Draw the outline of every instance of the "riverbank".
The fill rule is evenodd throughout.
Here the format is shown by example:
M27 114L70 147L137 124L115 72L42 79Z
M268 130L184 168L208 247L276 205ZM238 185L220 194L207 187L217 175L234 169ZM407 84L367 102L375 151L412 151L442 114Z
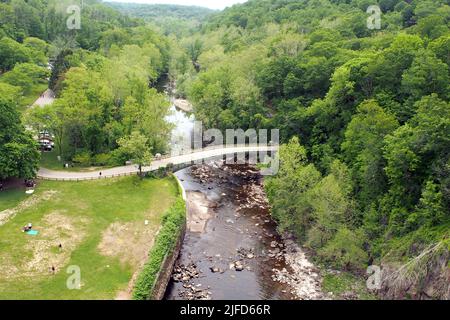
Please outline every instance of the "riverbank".
M299 293L291 284L276 277L284 271L294 278L295 271L287 260L288 254L292 248L285 245L283 239L277 234L275 223L271 220L262 186L262 181L256 168L245 166L226 166L216 161L209 165L194 166L176 173L186 189L188 201L188 227L184 243L172 277L172 281L166 293L166 299L206 300L213 299L279 299L283 300L306 299L317 299L321 294L302 296L296 295ZM305 273L306 283L311 283L320 292L320 278L314 278L312 274Z
M162 300L168 283L170 279L171 272L183 241L186 223L186 209L184 200L181 196L181 191L178 198L174 205L164 214L161 227L156 236L155 243L150 251L148 259L140 272L133 289L133 299L138 300Z

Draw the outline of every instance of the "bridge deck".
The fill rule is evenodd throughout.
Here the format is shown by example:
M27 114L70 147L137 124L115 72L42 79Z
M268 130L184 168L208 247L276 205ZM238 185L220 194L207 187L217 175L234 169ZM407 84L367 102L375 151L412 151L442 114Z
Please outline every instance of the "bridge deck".
M278 150L278 146L267 146L245 145L247 146L219 147L209 147L190 153L161 159L153 161L151 165L143 168L142 172L150 172L158 170L160 168L164 168L169 164L177 165L193 163L193 162L222 156L226 155L248 153L250 152L259 153L273 152ZM38 178L48 180L74 181L116 177L120 176L133 175L139 172L139 170L136 165L130 165L128 166L124 166L101 170L85 172L56 171L43 168L40 169L38 173Z

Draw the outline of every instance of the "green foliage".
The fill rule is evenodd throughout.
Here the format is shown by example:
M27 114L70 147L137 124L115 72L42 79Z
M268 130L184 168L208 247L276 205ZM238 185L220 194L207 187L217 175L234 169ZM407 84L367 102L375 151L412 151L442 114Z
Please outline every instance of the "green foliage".
M439 0L416 1L378 0L383 13L381 30L368 30L366 8L374 3L364 0L329 0L313 1L251 0L206 18L210 11L170 6L111 5L128 14L145 18L158 26L145 26L143 21L125 16L95 0L86 1L82 14L83 29L68 32L65 27L67 0L16 0L0 3L0 93L7 130L1 131L0 138L12 142L1 145L10 155L34 163L18 115L11 111L15 101L44 83L47 76L44 68L49 56L54 67L50 79L50 87L56 90L58 98L53 105L26 114L25 120L36 132L46 127L55 135L60 155L96 165L111 163L122 164L131 158L141 166L150 161L150 153L164 153L171 128L165 120L170 107L164 96L149 88L166 72L177 87L176 95L187 98L193 103L196 117L207 128L280 129L283 146L280 151L281 168L277 176L266 179L266 190L281 231L292 231L324 261L355 271L363 268L370 258L379 259L398 248L394 255L409 257L415 253L401 244L403 239L410 246L440 240L441 231L435 231L446 224L450 215L450 147L449 80L450 47L449 28L450 10L447 2ZM3 156L6 170L1 175L31 175L33 165L22 166L23 172L12 165L14 159ZM151 8L171 17L165 20L147 11ZM158 34L158 28L162 30L169 38ZM17 139L11 132L19 132Z
M320 1L320 7L313 1L250 1L227 9L211 18L196 34L185 38L185 43L202 40L202 52L198 60L201 67L198 75L189 70L179 77L183 82L183 91L193 103L197 119L201 120L206 128L280 128L283 145L280 150L280 169L278 175L265 180L266 189L272 208L272 215L277 220L280 230L293 232L304 243L316 251L321 259L342 268L360 271L369 260L388 253L380 250L381 244L395 242L394 238L406 237L421 228L435 228L445 223L450 214L449 107L449 35L448 22L450 11L447 3L439 0L421 1L378 0L382 13L382 30L368 30L366 26L368 1Z
M2 83L0 80L0 97L7 101L16 101L19 99L20 93L20 88L10 85L6 83Z
M102 153L94 156L91 161L92 165L97 166L104 166L112 164L112 158L111 154L108 154Z
M148 138L136 131L133 131L130 136L124 137L118 140L119 149L118 150L129 157L129 159L139 166L139 170L142 171L142 167L146 165L150 165L153 158L150 150L148 144Z
M333 239L328 242L325 246L318 251L318 256L320 257L329 264L337 268L352 271L363 271L367 265L368 257L367 253L363 248L364 241L365 241L363 232L359 230L352 231L344 227L339 229Z
M350 198L351 191L350 172L344 164L336 160L332 164L329 175L323 178L313 165L307 163L305 149L301 147L297 138L293 138L287 145L280 146L280 170L277 176L266 179L265 186L272 208L272 216L277 220L280 231L292 231L311 248L317 251L320 258L327 262L332 261L339 267L355 270L361 270L368 259L363 249L364 240L363 233L354 227L357 223L357 219L354 215L353 203Z
M185 205L184 200L178 199L174 205L170 208L163 218L162 226L151 250L147 261L138 277L133 290L133 300L146 300L151 299L153 293L152 290L158 275L161 270L162 264L164 260L168 255L172 254L184 224L185 224Z
M152 44L147 44L142 47L135 45L126 45L122 48L111 51L108 59L93 53L79 52L63 57L64 61L76 65L68 69L59 85L61 91L60 97L51 108L56 118L54 122L59 136L66 155L69 159L79 149L85 149L93 155L114 151L118 146L117 142L120 138L130 135L133 131L137 131L149 137L148 147L155 151L161 153L165 151L171 127L167 123L165 118L169 112L169 104L163 95L148 87L149 81L155 80L163 66L161 53L157 47Z
M369 205L383 194L387 188L387 179L384 170L386 163L383 157L383 142L386 135L391 133L399 126L396 120L391 114L387 113L374 101L366 101L357 107L357 113L353 116L345 132L345 139L342 145L342 151L347 163L351 166L354 179L355 189L355 193L357 194L360 206L365 207Z
M14 101L8 97L0 96L0 179L5 179L9 177L26 178L34 178L38 169L39 157L40 156L37 144L34 140L29 132L27 132L21 122L19 113L16 109L16 105Z
M9 99L13 98L26 105L35 100L50 78L49 87L54 90L58 98L54 103L39 110L28 110L25 119L36 133L45 128L55 135L58 154L68 161L80 162L84 165L114 163L122 158L118 151L111 159L105 155L119 148L117 141L137 131L150 138L147 144L148 149L160 153L165 152L171 127L166 121L170 105L163 95L150 88L169 67L169 40L142 22L125 16L95 0L85 0L81 12L82 29L78 30L69 30L66 25L68 6L75 4L68 0L35 0L31 1L16 0L0 3L0 93ZM47 61L51 62L51 76L47 67Z
M196 28L216 11L204 7L175 5L169 4L146 4L124 3L115 3L111 2L106 5L108 5L129 16L143 19L144 20L161 29L164 34L174 34L178 36L186 36L196 31Z
M28 63L17 63L12 70L4 74L0 79L1 81L20 88L22 89L22 95L28 95L33 87L40 83L45 83L50 73L46 68L38 66L34 64Z
M407 218L406 222L409 228L413 229L417 229L421 226L432 227L440 224L444 222L445 216L445 212L443 206L442 198L442 194L439 189L439 186L431 181L427 181L422 192L422 195L417 206L417 209L411 214Z
M414 230L413 224L408 226L407 220L409 214L421 200L423 191L428 182L435 180L440 184L439 190L447 190L448 179L444 178L447 171L448 155L447 151L450 145L448 134L450 127L450 109L448 103L440 99L435 94L424 97L416 104L417 114L411 121L398 129L391 135L387 136L384 156L387 160L386 172L391 186L387 197L392 200L386 202L386 208L392 211L392 232L403 233ZM434 197L426 196L436 200L441 198L437 193ZM449 208L445 208L446 216ZM429 184L430 189L434 184ZM431 192L429 188L426 193Z
M3 37L0 41L0 72L2 73L8 71L12 69L16 63L22 63L31 61L30 52L26 47L7 37Z
M85 152L80 152L75 155L72 159L73 162L81 165L82 166L89 166L91 163L91 155L88 153L90 152L83 151Z
M272 214L279 224L280 231L293 230L299 237L304 238L309 227L312 218L310 205L308 201L308 191L312 187L320 180L320 174L313 165L305 165L304 160L306 156L305 148L301 147L297 138L293 138L288 144L280 147L280 158L281 164L279 174L275 177L267 179L265 185L268 197L272 207Z

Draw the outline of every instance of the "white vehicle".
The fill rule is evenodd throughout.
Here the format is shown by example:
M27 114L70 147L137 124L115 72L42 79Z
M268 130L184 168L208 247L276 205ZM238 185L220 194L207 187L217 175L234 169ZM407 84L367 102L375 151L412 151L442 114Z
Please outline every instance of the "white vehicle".
M54 142L48 139L39 139L39 143L41 148L47 151L51 151L54 147Z

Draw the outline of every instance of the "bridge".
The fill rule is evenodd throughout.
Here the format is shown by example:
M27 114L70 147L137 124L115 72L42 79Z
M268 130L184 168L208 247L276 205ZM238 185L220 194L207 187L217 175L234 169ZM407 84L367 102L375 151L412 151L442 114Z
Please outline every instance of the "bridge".
M161 168L166 168L169 164L178 165L195 163L201 160L205 160L213 158L222 158L226 155L253 153L276 152L279 147L275 146L243 145L236 145L227 147L219 146L209 147L197 150L193 150L193 152L175 156L163 158L152 162L150 166L143 167L141 172L151 172L159 170ZM36 176L40 179L62 181L78 181L110 178L138 174L139 168L135 165L123 166L100 170L80 172L58 171L41 168Z

